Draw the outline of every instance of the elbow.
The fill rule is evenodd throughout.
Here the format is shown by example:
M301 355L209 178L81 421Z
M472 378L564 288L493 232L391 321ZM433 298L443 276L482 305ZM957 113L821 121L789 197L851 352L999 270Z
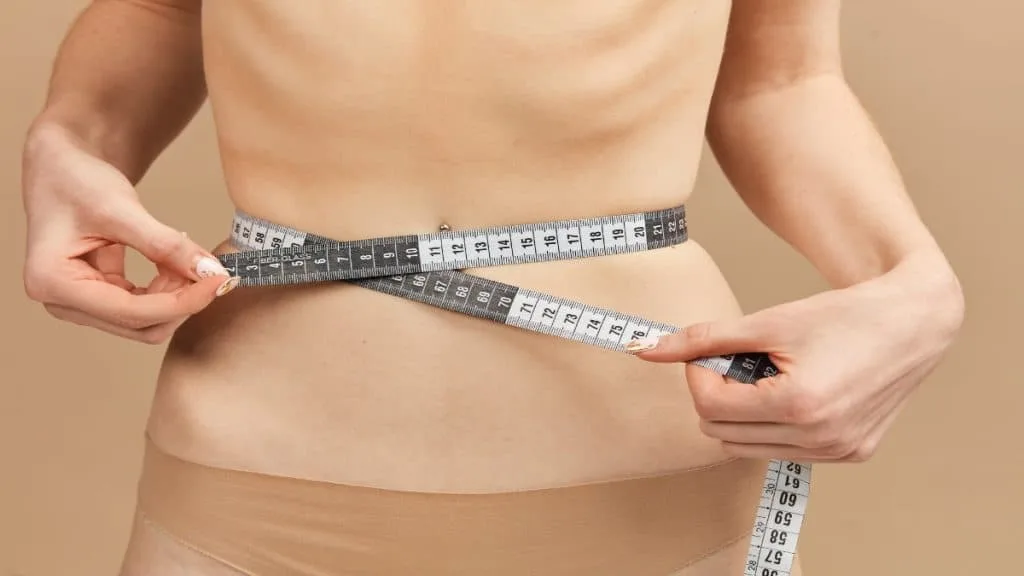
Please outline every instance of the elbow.
M715 145L723 144L728 137L739 132L735 127L743 111L742 100L738 100L730 93L724 92L719 85L710 102L706 119L705 135L710 144Z
M960 336L966 315L966 300L963 288L956 273L952 269L948 269L934 288L935 297L931 309L935 319L934 324L938 339L944 349L953 346Z
M729 162L733 157L741 154L744 147L743 139L751 135L749 131L744 128L742 115L737 112L735 108L718 104L713 102L708 113L704 133L708 146L719 162Z
M200 17L202 10L202 0L120 0L160 14L184 15L190 18L196 18Z
M950 268L947 273L947 277L943 287L943 293L945 294L946 306L945 314L946 326L951 338L955 338L959 333L963 325L966 314L966 300L963 287L958 276L955 271Z
M938 247L918 253L918 258L908 258L904 263L908 268L909 277L917 279L919 301L925 303L934 327L946 342L950 343L957 338L965 321L967 304L964 288L956 271Z
M931 269L935 272L929 277L933 280L930 284L935 301L934 310L939 319L942 326L952 338L959 332L964 322L966 311L966 300L964 288L958 274L944 254L938 248L934 248L932 257L936 263Z

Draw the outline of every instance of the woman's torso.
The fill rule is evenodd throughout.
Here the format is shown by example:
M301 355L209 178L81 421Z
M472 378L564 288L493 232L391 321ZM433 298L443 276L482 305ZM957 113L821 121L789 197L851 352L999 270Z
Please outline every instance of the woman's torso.
M731 6L727 0L454 1L220 0L204 3L204 38L209 87L229 192L238 208L273 221L340 240L434 231L443 223L459 228L597 216L685 204L696 177L706 116ZM175 454L207 464L355 484L425 491L500 491L653 474L722 461L718 444L700 435L680 364L652 364L616 353L459 315L345 284L237 290L187 322L172 340L163 366L148 430L156 441ZM474 274L678 325L739 314L738 306L715 264L692 239L684 245L638 254L472 270Z

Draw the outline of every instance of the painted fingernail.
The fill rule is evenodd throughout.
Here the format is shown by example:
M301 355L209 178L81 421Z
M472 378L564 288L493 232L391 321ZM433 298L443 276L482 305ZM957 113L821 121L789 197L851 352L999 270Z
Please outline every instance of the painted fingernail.
M226 269L222 266L218 260L208 257L202 257L197 263L195 268L196 274L202 278L206 278L214 276L230 276Z
M216 292L216 296L219 297L226 295L237 287L240 281L239 277L230 277L217 288Z
M657 347L659 342L659 338L651 336L647 336L641 338L635 339L626 344L625 347L627 353L634 354L651 350Z

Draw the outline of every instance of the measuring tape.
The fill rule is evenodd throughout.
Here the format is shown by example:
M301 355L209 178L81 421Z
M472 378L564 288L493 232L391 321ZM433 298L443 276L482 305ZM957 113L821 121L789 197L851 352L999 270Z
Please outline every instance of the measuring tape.
M518 328L617 351L625 351L625 345L636 338L657 337L678 331L677 327L468 274L463 269L638 252L680 244L687 240L686 209L681 206L662 210L586 219L557 220L549 222L347 241L339 241L296 230L236 211L231 239L243 251L220 255L219 260L232 276L238 277L240 287L300 284L344 280L377 291ZM789 576L809 496L811 466L773 459L768 466L754 523L744 576ZM777 368L763 352L701 358L690 362L740 382L751 383L777 373Z

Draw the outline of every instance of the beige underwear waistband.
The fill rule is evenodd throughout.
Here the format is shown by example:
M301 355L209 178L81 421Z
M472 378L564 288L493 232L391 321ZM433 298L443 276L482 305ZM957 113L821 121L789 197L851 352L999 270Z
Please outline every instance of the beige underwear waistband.
M178 459L148 441L139 489L139 510L148 521L191 548L252 576L444 575L505 576L541 575L546 576L667 576L751 533L766 463L739 459L715 466L669 475L556 488L492 494L442 494L382 490L214 468Z

